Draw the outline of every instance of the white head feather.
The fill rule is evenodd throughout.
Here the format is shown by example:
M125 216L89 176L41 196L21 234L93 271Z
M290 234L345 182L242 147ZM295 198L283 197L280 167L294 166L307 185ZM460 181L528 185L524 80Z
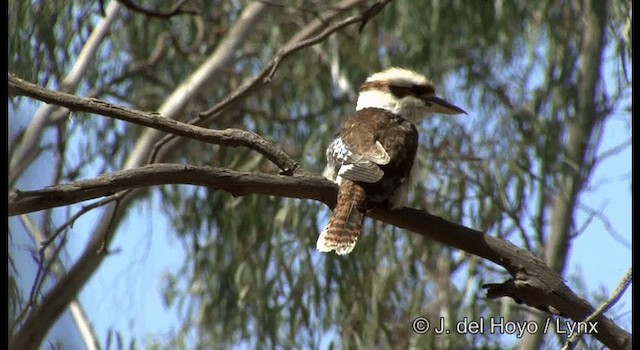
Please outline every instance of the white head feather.
M408 69L396 67L392 67L372 75L363 84L357 100L356 110L367 108L378 108L386 110L399 115L409 120L414 121L422 117L428 116L434 113L451 114L465 113L462 109L449 104L445 101L438 98L433 94L433 85L425 76L415 71ZM398 96L391 91L392 87L401 88L423 87L429 93L424 93L420 95L411 94L407 94L403 96ZM433 102L425 99L425 97L434 98Z

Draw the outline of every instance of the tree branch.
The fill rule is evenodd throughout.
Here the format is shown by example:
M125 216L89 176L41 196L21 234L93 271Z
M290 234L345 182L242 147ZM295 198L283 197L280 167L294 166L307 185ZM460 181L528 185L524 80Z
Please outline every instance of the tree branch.
M595 309L587 302L575 294L564 282L561 276L532 254L508 242L445 220L418 209L404 208L398 210L376 209L366 214L370 217L424 236L429 239L445 244L489 260L504 267L513 278L501 284L487 284L489 298L509 296L520 302L536 308L562 315L581 322L591 315L595 315L592 322L597 322L597 333L592 335L609 347L617 349L630 348L631 336L605 316L594 313ZM67 205L112 194L119 191L168 184L186 184L204 186L228 192L235 196L258 194L317 200L334 207L338 186L318 175L300 172L292 176L281 176L262 173L241 172L218 168L171 164L153 164L134 169L124 170L90 179L50 187L36 191L11 191L9 195L9 215L13 215Z
M76 89L80 81L85 75L89 67L93 63L100 45L110 32L111 25L118 17L120 6L117 1L112 1L107 7L104 16L92 31L86 42L82 48L70 73L64 78L60 84L60 90L70 92ZM39 142L42 134L46 126L49 125L51 115L56 108L53 106L41 105L36 112L34 118L24 132L21 142L17 146L11 158L9 169L9 183L13 184L22 173L31 163L35 157L31 157Z
M265 84L270 82L280 64L289 56L302 49L319 43L335 32L343 28L356 23L361 23L360 30L370 19L381 11L391 0L383 0L375 3L360 15L350 17L325 29L324 31L312 37L305 39L296 37L297 40L292 40L279 51L268 65L253 79L247 84L240 87L228 95L228 97L206 111L200 113L198 117L205 118L211 116L223 110L231 105L261 83Z
M199 14L199 12L193 9L186 9L182 7L187 0L181 0L177 2L168 10L160 11L162 10L154 10L148 9L138 5L134 2L130 0L116 0L120 3L125 6L132 11L141 13L149 17L154 17L163 19L167 19L177 15L186 14L190 14L192 15Z
M11 216L68 205L113 194L121 191L159 185L174 184L187 184L212 187L229 192L235 196L241 196L251 194L271 195L318 200L331 206L335 204L336 192L326 191L333 187L331 182L317 175L299 174L292 176L279 176L262 173L239 172L222 168L202 167L187 165L157 163L137 168L101 175L93 179L77 181L66 184L52 186L36 191L26 191L12 190L9 196L9 215Z
M608 299L602 304L590 315L583 322L591 322L598 316L606 311L614 305L622 296L625 291L631 283L632 279L632 268L630 268L625 275L619 283L616 289L609 299ZM562 350L568 350L573 342L575 342L580 334L579 332L575 332L566 343Z
M73 111L80 111L97 114L152 128L161 131L213 144L235 147L242 146L256 151L262 154L280 168L284 174L291 174L299 164L271 142L252 132L238 129L214 130L188 124L172 119L164 117L157 113L141 111L111 104L95 98L83 98L74 95L47 89L21 79L8 72L8 88L10 94L28 96L49 103L63 106Z
M341 14L343 11L359 4L363 0L348 0L343 3L334 10L330 10L328 15L323 19L318 19L311 23L291 39L280 49L269 63L254 77L244 84L238 87L228 94L224 99L205 111L199 113L198 115L187 123L196 125L237 103L254 91L262 84L265 85L269 83L281 63L288 57L294 53L306 47L314 45L322 41L335 32L343 28L355 23L361 22L361 27L373 16L383 9L391 0L380 0L373 5L361 15L350 17L326 29L319 34L312 37L309 37L326 26L326 22ZM154 145L150 155L150 163L154 162L160 148L177 136L169 134L165 136ZM373 12L371 9L377 9Z

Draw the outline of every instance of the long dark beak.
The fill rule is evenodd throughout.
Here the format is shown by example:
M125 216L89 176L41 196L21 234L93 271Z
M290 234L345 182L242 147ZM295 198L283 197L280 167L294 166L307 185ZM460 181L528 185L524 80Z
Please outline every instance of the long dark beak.
M432 108L434 113L443 114L453 115L458 114L468 114L464 110L436 96L428 96L424 99L428 102L432 103Z

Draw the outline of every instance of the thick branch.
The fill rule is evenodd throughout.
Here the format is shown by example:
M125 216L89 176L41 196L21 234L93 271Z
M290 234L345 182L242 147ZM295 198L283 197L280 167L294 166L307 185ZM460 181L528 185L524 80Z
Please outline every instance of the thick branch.
M284 173L291 174L299 164L271 142L252 132L236 129L214 130L188 124L164 117L157 113L141 111L111 104L95 98L83 98L74 95L47 89L21 79L10 73L8 77L9 94L28 96L49 103L65 107L71 110L93 113L148 127L169 133L213 144L235 147L242 146L256 151L262 154L278 166Z
M222 168L202 167L189 165L169 164L158 163L133 169L125 170L99 176L93 179L78 181L67 184L53 186L37 191L11 191L9 198L9 216L16 215L63 206L105 196L128 189L133 189L166 184L185 184L206 186L226 191L236 196L251 194L259 194L312 199L321 201L331 206L335 203L336 192L326 191L332 188L331 183L323 178L316 175L309 175L279 176L262 173L240 172Z
M318 200L332 207L335 203L337 189L334 184L317 175L309 174L297 174L293 176L282 176L259 173L240 172L217 168L170 164L154 164L135 169L124 170L90 179L51 187L36 191L12 191L9 195L9 214L14 215L66 205L111 194L122 190L169 184L185 184L205 186L229 192L236 196L259 194ZM417 209L403 208L395 211L377 209L367 213L370 217L419 234L431 239L492 261L504 267L514 278L504 283L488 285L490 297L509 296L532 307L551 311L578 321L583 320L594 312L594 308L587 302L579 297L568 288L560 275L551 269L542 261L528 252L510 243L475 230L450 222ZM598 334L592 334L610 348L620 349L630 347L631 338L629 333L620 328L609 319L601 315L596 318Z

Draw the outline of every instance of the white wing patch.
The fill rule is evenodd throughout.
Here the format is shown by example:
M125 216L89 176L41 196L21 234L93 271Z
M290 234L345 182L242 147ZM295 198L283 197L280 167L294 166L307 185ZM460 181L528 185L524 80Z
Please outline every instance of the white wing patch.
M389 163L390 159L390 157L384 148L380 143L378 140L375 144L376 148L375 154L369 154L365 155L365 158L379 165L385 165Z
M355 181L370 183L374 183L378 181L383 177L384 173L377 165L369 161L365 162L358 165L352 164L346 164L341 166L338 173L340 177Z
M340 138L335 138L331 143L326 149L326 153L327 165L323 173L324 177L332 181L337 182L337 174L340 167L346 160L348 150L342 142Z
M375 150L369 153L360 155L354 154L344 142L338 136L327 148L326 155L328 162L327 166L322 175L330 180L338 183L343 178L360 182L374 183L380 180L384 176L384 172L379 167L379 165L385 165L389 163L390 157L382 145L377 140L375 144Z

